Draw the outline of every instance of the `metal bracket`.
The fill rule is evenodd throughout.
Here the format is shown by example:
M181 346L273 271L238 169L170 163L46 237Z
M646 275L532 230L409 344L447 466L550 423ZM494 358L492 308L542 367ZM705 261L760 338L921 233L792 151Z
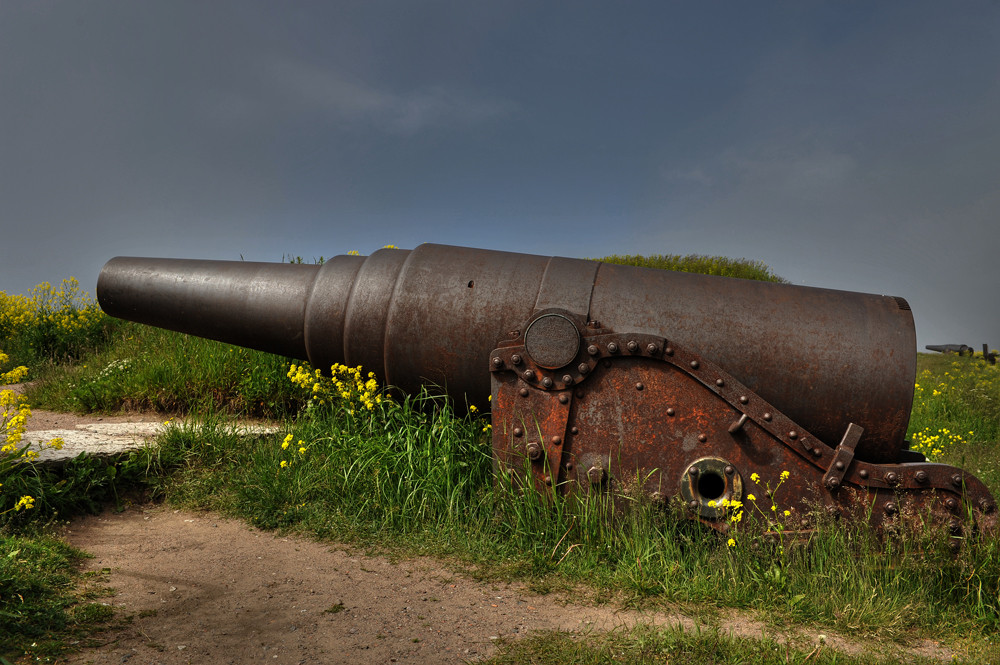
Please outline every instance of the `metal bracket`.
M823 484L830 492L834 491L840 487L848 468L853 460L856 446L865 429L854 423L850 423L834 453L833 459L823 478Z

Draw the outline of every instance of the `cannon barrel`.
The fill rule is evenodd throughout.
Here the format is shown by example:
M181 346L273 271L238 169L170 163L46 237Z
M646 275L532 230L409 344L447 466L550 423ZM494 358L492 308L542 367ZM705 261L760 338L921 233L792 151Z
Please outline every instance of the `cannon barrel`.
M427 383L442 386L457 402L485 405L490 389L489 359L499 341L523 337L525 321L552 307L574 311L602 328L660 336L706 357L822 440L834 446L852 421L865 429L855 455L869 462L896 462L904 448L915 377L916 349L912 314L902 298L607 264L584 260L426 244L411 250L382 249L367 257L339 256L317 265L117 257L105 264L96 291L103 310L112 316L302 359L324 369L335 363L365 366L387 383L410 392Z

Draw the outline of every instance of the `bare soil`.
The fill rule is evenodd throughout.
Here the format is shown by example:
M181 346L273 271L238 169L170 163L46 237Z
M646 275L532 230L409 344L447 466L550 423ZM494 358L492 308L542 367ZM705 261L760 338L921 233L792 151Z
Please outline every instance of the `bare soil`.
M83 569L100 573L114 592L106 600L126 622L97 636L103 646L85 649L67 659L71 663L117 664L256 663L294 664L321 663L463 663L490 657L501 639L516 639L535 631L605 631L643 623L694 628L702 624L680 612L626 610L613 603L595 604L585 596L537 595L521 584L485 583L456 572L448 563L426 558L398 561L361 554L348 547L277 535L210 513L192 513L159 506L140 506L121 512L78 518L64 529L67 542L93 555ZM748 614L730 611L714 622L722 631L745 637L769 636L807 648L820 645L819 631L794 629L781 634ZM29 429L71 428L84 423L158 420L155 414L123 416L81 416L35 410ZM825 631L825 647L855 654L870 651L872 645ZM927 642L901 651L947 660L952 652Z

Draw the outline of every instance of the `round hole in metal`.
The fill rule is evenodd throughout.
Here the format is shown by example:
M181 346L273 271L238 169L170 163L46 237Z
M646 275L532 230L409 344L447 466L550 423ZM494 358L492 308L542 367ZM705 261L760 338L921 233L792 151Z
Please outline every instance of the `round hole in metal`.
M698 475L697 488L700 495L705 498L711 500L716 500L723 496L726 490L726 482L723 476L711 472Z

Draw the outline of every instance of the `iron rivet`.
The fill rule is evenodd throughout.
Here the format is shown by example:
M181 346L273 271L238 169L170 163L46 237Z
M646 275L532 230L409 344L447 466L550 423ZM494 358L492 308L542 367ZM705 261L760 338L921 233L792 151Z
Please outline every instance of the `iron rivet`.
M656 354L658 349L656 345L651 343L647 345L646 350L649 355L654 355Z
M562 404L567 404L569 400L569 398L566 394L561 394L559 397L559 402Z
M669 416L673 416L675 415L675 411L673 408L669 408L666 410L666 414Z
M536 442L531 442L526 445L527 454L530 460L537 461L542 455L542 450L540 445Z
M640 382L639 382L635 384L635 386L636 390L641 391L644 389L644 384Z
M707 437L705 434L701 434L699 435L698 436L698 440L703 443L707 441Z
M730 465L727 465L724 470L727 475L733 475L735 471L734 467Z
M551 438L551 443L555 445L559 445L563 442L560 436L554 436L552 437Z
M719 387L721 387L725 385L725 381L721 378L720 378L716 380L716 385Z
M542 385L547 388L551 388L552 387L554 383L552 379L551 378L546 376L542 380Z
M524 397L528 397L529 393L528 389L524 388L521 388L519 392L520 396Z
M615 354L618 353L619 349L618 345L614 342L610 342L608 345L608 349L609 353Z
M979 505L982 511L986 514L992 514L996 509L996 505L992 502L985 498L979 500Z
M895 485L898 481L898 475L894 472L888 472L885 477L886 482L891 485Z
M859 476L863 479L867 479L869 475L868 471L864 469L863 469L859 471Z
M563 383L568 385L572 385L573 381L573 377L569 374L565 374L562 378Z
M694 360L690 362L690 367L693 369L698 369L700 365L700 363L696 360Z
M919 483L926 483L928 480L928 475L925 471L921 470L916 472L914 478Z
M520 365L522 361L522 357L517 354L515 354L511 356L511 362L515 365Z
M843 461L838 460L835 464L835 468L840 471L842 471L843 470L845 466Z
M575 394L576 398L581 399L584 397L585 392L581 389L582 390L577 390Z
M586 374L589 372L590 368L588 364L586 363L580 363L577 368L580 374Z
M797 439L798 435L797 431L793 430L788 433L788 437L793 440Z
M949 497L945 502L946 507L950 510L955 511L958 507L958 501L954 498Z
M572 462L568 462L565 466L566 470L568 471L572 471L574 467L574 465Z
M962 526L960 521L952 519L949 524L949 531L952 536L960 536L962 533Z
M574 426L570 429L571 434L575 435L579 433L579 431L578 427Z
M885 503L884 508L885 513L889 515L894 515L897 511L897 505L893 502L890 501Z
M690 475L694 476L698 475L699 471L698 467L693 466L688 469L689 476Z
M544 481L547 486L551 486L552 482L551 480L551 476L547 475L544 477Z
M520 427L516 427L513 431L513 435L516 437L520 437L523 435L523 431Z
M826 487L831 490L837 489L840 485L839 479L833 476L826 478Z
M599 348L595 345L590 345L587 350L589 354L593 356L598 354L599 352Z
M501 367L503 366L503 362L502 358L498 357L493 357L492 361L494 366L497 367Z
M667 346L664 351L664 352L667 356L671 356L674 354L674 350L671 346Z
M800 522L800 526L804 528L808 527L809 525L809 520L807 519L801 519Z
M956 473L956 474L952 475L951 480L952 484L957 487L961 487L962 483L962 475Z
M690 500L688 504L688 508L692 510L696 510L698 506L698 504L697 500Z
M639 346L637 342L633 340L629 340L627 344L627 348L630 352L634 353L638 351Z
M772 419L772 414L767 412L763 414L763 419L769 423Z
M742 404L747 404L748 400L747 396L743 395L739 397L739 402Z
M533 370L529 369L523 372L523 378L527 381L533 381L535 378L535 374Z
M816 447L811 450L812 455L815 457L821 457L822 453L821 449L817 447Z

